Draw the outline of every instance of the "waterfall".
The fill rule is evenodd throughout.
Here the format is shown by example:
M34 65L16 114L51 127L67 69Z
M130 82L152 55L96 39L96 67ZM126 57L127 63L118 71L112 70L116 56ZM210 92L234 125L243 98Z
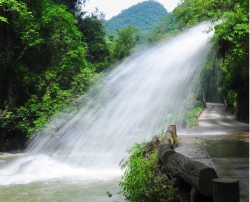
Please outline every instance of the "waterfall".
M145 46L131 55L118 65L101 75L97 82L90 88L88 92L71 105L69 109L52 119L45 129L34 135L24 154L8 165L0 169L0 184L23 183L39 180L73 176L80 176L84 179L100 178L120 173L119 163L125 156L128 149L135 143L150 139L170 124L169 120L184 109L193 105L193 99L202 65L211 47L209 43L213 32L206 32L212 24L202 23L172 38L164 40L153 46Z

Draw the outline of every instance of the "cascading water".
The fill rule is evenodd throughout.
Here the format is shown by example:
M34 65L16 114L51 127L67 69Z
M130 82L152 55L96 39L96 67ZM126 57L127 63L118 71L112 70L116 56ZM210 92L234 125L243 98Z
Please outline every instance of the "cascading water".
M130 148L134 143L148 139L167 127L169 119L183 110L187 105L191 105L199 75L204 61L210 49L209 40L214 32L206 32L211 25L210 23L202 23L175 37L151 47L146 47L130 56L119 65L105 75L80 99L70 107L76 109L53 118L46 128L32 139L24 155L0 169L0 184L25 183L37 180L45 180L55 178L76 176L86 180L112 176L116 174L120 174L119 163L126 154L126 150Z

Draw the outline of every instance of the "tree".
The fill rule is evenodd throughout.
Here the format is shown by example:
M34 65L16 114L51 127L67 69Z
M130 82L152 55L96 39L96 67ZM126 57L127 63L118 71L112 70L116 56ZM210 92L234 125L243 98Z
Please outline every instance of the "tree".
M223 13L234 9L235 4L240 2L240 0L234 0L236 1L228 0L223 1L219 0L206 0L208 1L200 0L182 0L182 2L179 6L174 9L173 14L180 28L192 25L202 21L209 20L217 19L221 18Z
M82 33L84 37L85 42L86 42L88 47L87 52L87 59L92 63L93 63L96 68L97 71L99 72L108 66L110 62L110 54L105 38L105 34L103 22L96 17L98 16L91 15L93 16L81 17L83 16L78 16L78 27L79 29Z
M120 60L125 57L128 56L131 51L135 46L139 40L140 36L140 33L138 29L134 26L128 26L125 28L117 30L117 33L118 37L115 42L113 53L113 58L116 60Z
M13 149L16 144L18 148L19 142L12 142L13 136L19 140L31 136L33 132L44 126L50 117L54 115L88 88L94 76L94 72L86 58L87 45L82 34L78 29L76 17L68 9L65 5L55 3L51 0L0 0L0 73L0 89L1 93L0 104L0 146L2 150Z
M222 73L223 79L221 89L230 107L236 110L236 114L238 119L248 121L249 117L249 48L248 50L249 42L249 28L248 5L247 1L244 1L240 4L236 4L234 11L229 11L225 13L226 21L216 26L216 34L215 36L220 46L220 55L223 57L224 61L220 68Z
M214 44L218 44L218 56L221 61L217 68L219 68L221 79L220 83L218 87L226 101L229 108L233 109L236 114L238 119L248 121L249 119L249 52L248 48L249 44L249 2L246 0L240 1L238 0L234 1L230 0L223 1L217 0L210 0L206 1L198 0L184 0L181 5L176 8L173 12L175 18L180 27L185 26L189 26L205 20L210 20L225 19L220 24L215 27L215 31Z
M153 29L153 30L148 36L146 41L153 42L157 41L165 37L176 30L175 25L175 21L172 15L168 14L170 15L168 15L164 17L157 23Z
M81 12L81 8L84 4L87 1L85 0L54 0L55 3L60 4L65 4L70 11L74 13L79 12Z
M17 89L20 83L16 77L18 70L17 65L23 58L27 50L27 49L35 47L42 43L42 40L39 35L38 31L38 27L36 23L33 15L29 12L26 4L15 0L5 1L1 0L0 3L1 19L5 19L0 22L0 59L1 57L0 64L1 65L0 72L0 77L1 83L0 87L1 95L0 102L0 106L7 105L11 108L15 105L14 92L13 88Z

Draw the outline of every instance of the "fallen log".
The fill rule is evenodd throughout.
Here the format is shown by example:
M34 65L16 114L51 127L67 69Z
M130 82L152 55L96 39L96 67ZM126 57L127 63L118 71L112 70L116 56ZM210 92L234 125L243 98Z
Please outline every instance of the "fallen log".
M171 177L178 177L185 181L187 183L196 188L199 193L205 196L212 196L213 192L212 185L213 179L217 178L217 175L214 169L205 165L200 162L191 159L186 157L183 155L175 152L169 144L168 142L164 142L160 144L159 149L158 156L162 165L163 169L165 170L173 176Z

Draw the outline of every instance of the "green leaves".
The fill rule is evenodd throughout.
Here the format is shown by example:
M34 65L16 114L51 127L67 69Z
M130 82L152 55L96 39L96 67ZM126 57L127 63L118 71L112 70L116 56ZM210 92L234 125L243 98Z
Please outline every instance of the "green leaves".
M65 6L61 5L57 5L48 0L44 0L45 3L43 4L40 28L43 36L48 46L48 50L53 56L52 61L53 65L57 65L61 57L65 51L74 49L80 46L85 47L85 43L82 40L82 36L81 32L77 28L77 22L75 18L72 13L68 12Z
M82 33L78 30L76 17L63 5L57 5L51 0L34 0L30 1L12 0L0 0L0 10L1 14L0 23L0 42L0 61L1 65L0 72L0 89L1 93L0 104L0 111L6 108L6 112L0 119L1 124L0 133L4 133L11 131L21 131L30 136L45 125L49 119L60 111L85 91L93 81L95 73L86 58L86 52L87 46L83 39Z
M122 191L123 195L130 201L157 201L161 202L166 201L170 201L173 197L175 193L175 190L169 186L169 180L166 174L161 173L160 169L158 166L157 147L159 140L155 142L155 138L152 142L143 144L136 144L132 149L128 160L125 164L125 170L124 175L120 184Z
M222 91L227 102L229 107L238 112L237 114L238 118L242 118L247 120L248 115L243 111L249 111L245 109L247 108L240 103L245 103L248 98L249 90L248 92L249 72L248 62L249 52L248 46L249 44L249 36L248 7L247 9L239 3L235 5L235 6L233 11L229 11L224 14L226 20L222 23L217 26L215 30L215 36L221 46L222 51L223 50L222 54L224 58L224 62L221 66L221 69L223 78L221 86Z
M15 0L1 0L0 3L0 10L2 10L3 16L0 17L1 21L8 23L10 26L13 25L15 30L19 35L20 33L20 37L25 45L30 46L34 46L40 43L41 41L37 28L38 28L36 23L32 14L32 12L28 11L27 5L25 3Z
M221 75L220 81L216 80L219 84L217 87L228 104L228 107L231 107L237 113L237 117L242 120L249 121L248 111L249 105L247 104L249 99L249 1L245 0L241 1L237 0L236 1L228 0L224 1L218 0L210 0L206 1L200 0L184 0L182 4L176 8L173 12L175 18L180 27L186 27L205 20L212 20L223 19L222 23L221 23L215 27L215 35L213 39L213 42L217 47L219 59L222 59L215 68L220 71L218 75ZM208 75L212 77L213 75Z
M139 30L134 26L128 26L128 27L121 29L117 31L118 35L118 37L115 42L114 50L113 51L113 55L114 59L119 60L120 60L125 57L128 56L131 51L135 46L139 40L140 34Z
M0 21L3 22L4 22L8 24L8 19L4 17L0 16Z
M92 16L83 18L79 16L78 19L78 24L79 30L83 33L84 39L87 44L86 55L87 60L93 64L93 68L98 72L108 67L110 63L111 59L110 56L110 51L108 47L107 43L105 39L105 34L104 29L103 22L96 17L97 16Z

